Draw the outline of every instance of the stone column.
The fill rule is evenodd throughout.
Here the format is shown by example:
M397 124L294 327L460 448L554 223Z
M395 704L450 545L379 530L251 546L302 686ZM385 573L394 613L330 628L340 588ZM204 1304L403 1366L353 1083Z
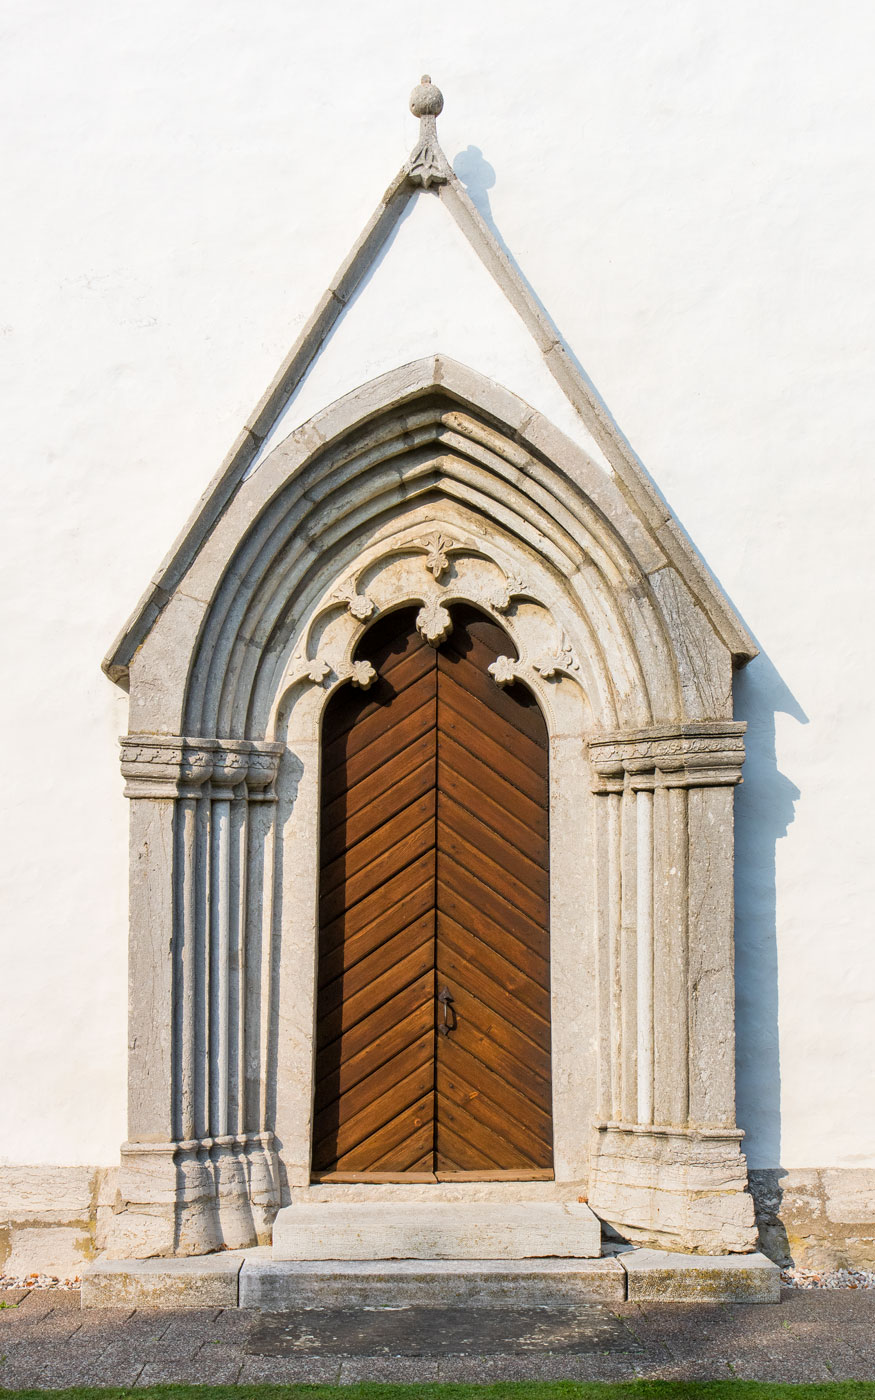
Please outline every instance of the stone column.
M723 721L669 726L591 738L589 745L596 797L600 883L612 896L597 898L600 977L609 979L600 997L602 1021L598 1037L600 1054L614 1057L616 1064L601 1066L600 1077L610 1109L595 1127L589 1202L600 1215L626 1237L670 1248L715 1253L755 1248L753 1210L735 1117L734 1046L732 792L742 775L744 725Z
M122 768L131 805L131 842L129 1064L129 1140L121 1147L120 1206L114 1217L109 1252L121 1257L198 1253L256 1243L276 1203L276 1167L272 1136L262 1121L250 1132L243 1120L243 1059L245 1042L248 834L248 776L252 774L252 801L263 802L275 776L282 744L133 734L122 741ZM260 908L248 908L248 919L260 918Z

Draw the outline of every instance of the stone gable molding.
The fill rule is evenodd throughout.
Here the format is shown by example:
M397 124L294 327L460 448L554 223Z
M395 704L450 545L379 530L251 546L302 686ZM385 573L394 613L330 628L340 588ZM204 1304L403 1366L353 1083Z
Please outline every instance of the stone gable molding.
M334 278L272 381L247 421L196 510L155 575L140 603L104 660L104 670L115 681L124 681L130 662L248 472L270 430L294 394L331 331L387 243L410 200L432 187L481 261L519 315L541 351L547 367L608 460L624 499L659 540L666 556L739 665L758 654L755 643L646 474L589 379L580 371L553 323L456 176L439 145L435 121L443 106L443 96L430 81L421 83L411 96L411 111L420 117L420 138L410 158L386 190L376 210ZM326 440L319 415L294 433L300 441L319 444ZM453 363L435 356L432 383L440 382L439 362Z

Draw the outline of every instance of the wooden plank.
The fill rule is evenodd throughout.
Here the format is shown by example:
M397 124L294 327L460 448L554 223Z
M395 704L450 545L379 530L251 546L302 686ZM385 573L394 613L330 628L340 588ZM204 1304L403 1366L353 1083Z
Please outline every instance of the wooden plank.
M401 906L402 901L419 890L424 881L433 882L435 854L433 846L418 859L389 878L383 887L352 908L343 912L320 929L320 947L325 950L333 949L345 938L350 938L370 928L384 918L388 920L393 911Z
M388 725L383 733L374 739L366 749L344 759L330 772L323 771L322 784L323 801L329 802L379 769L425 733L434 728L436 723L436 696L424 700L419 709L410 714L399 724Z
M535 862L484 823L478 810L472 810L458 803L442 792L438 807L438 820L444 822L457 838L477 852L485 862L490 863L501 871L502 887L505 888L505 877L509 876L537 900L539 913L535 917L543 919L550 894L549 875L545 865Z
M322 829L331 832L345 821L349 821L423 764L436 762L436 731L432 726L374 772L369 773L360 781L343 788L336 797L329 801L327 790L322 791Z
M438 1174L446 1167L450 1169L496 1170L488 1155L475 1148L465 1137L460 1137L449 1123L444 1122L441 1127L440 1134L435 1147L435 1169Z
M351 971L364 958L426 914L433 920L434 899L431 866L428 866L425 877L415 889L398 900L359 931L334 941L329 947L325 938L320 938L319 987L328 987L337 978Z
M389 1122L381 1124L372 1134L337 1161L337 1170L364 1170L370 1168L381 1170L400 1170L420 1157L422 1139L433 1135L434 1093L430 1091Z
M448 770L462 776L506 811L515 815L534 834L546 840L548 829L548 814L543 804L527 796L505 779L501 772L483 760L481 756L463 748L443 725L440 734L440 752L439 785L443 785L443 774Z
M374 861L392 851L404 837L435 817L436 795L432 781L419 796L391 816L380 828L349 847L338 857L323 864L320 879L320 889L323 895L329 893L342 883L350 883ZM433 830L430 837L433 843L434 837Z
M321 1095L323 1106L314 1117L313 1139L320 1142L343 1115L355 1116L399 1083L410 1070L429 1064L434 1077L434 1042L433 1027L429 1026L400 1053L395 1052L371 1073L363 1077L344 1092L342 1110L338 1106L340 1095L336 1094L330 1099L325 1095Z
M321 1139L314 1136L313 1161L320 1163L343 1160L366 1140L373 1137L374 1124L389 1123L404 1115L411 1105L420 1101L434 1090L434 1061L431 1055L423 1062L409 1066L406 1074L356 1113L350 1113L345 1102L337 1105L338 1111L330 1122L323 1117L323 1135Z
M446 1068L457 1074L463 1080L488 1096L494 1103L503 1105L505 1112L527 1124L529 1130L541 1141L548 1142L552 1139L552 1118L549 1091L541 1081L535 1080L532 1087L533 1098L527 1098L462 1046L456 1037L452 1034L441 1038L438 1047L438 1075Z
M505 746L479 727L477 719L472 719L468 708L457 705L458 693L449 694L449 687L445 687L441 697L441 736L447 734L467 753L480 758L486 764L495 768L503 777L523 794L538 804L543 792L543 780L541 774L531 768Z
M550 997L548 989L528 976L458 925L445 914L439 911L437 928L438 946L441 951L446 948L451 955L452 962L442 963L439 958L439 973L449 981L460 976L489 1005L516 1023L526 1036L541 1048L550 1049ZM470 965L477 972L477 983L468 983L463 971Z
M499 1169L467 1171L463 1170L442 1168L432 1175L432 1179L441 1182L465 1181L472 1182L505 1181L550 1181L556 1179L553 1168L539 1169Z
M432 1184L439 1179L432 1170L416 1171L412 1170L403 1172L393 1171L317 1171L311 1172L311 1182L327 1184Z
M406 689L434 671L436 667L435 652L423 640L420 646L394 659L394 664L380 663L377 679L367 691L357 691L350 687L347 711L333 719L331 735L334 742L363 720L383 708Z
M513 936L543 958L546 940L543 926L525 916L522 912L502 897L498 891L486 884L463 864L442 861L437 878L448 890L453 892L473 910L482 909L484 917L490 925L505 929Z
M539 1167L549 1167L552 1161L552 1134L542 1135L508 1108L507 1101L493 1101L482 1089L482 1077L478 1075L477 1088L461 1076L444 1060L440 1060L435 1084L437 1095L437 1130L439 1138L441 1124L444 1120L444 1106L449 1101L459 1109L472 1116L495 1136L507 1143L510 1157L517 1148L527 1161ZM510 1166L519 1165L511 1161Z
M317 1023L317 1047L326 1046L342 1035L347 1043L360 1023L377 1015L386 1003L394 1002L405 994L411 985L416 985L418 999L424 1003L425 997L421 989L422 979L433 972L434 966L433 940L429 937L425 942L411 950L401 960L355 994L343 1000L335 1008L320 1014ZM433 982L428 986L429 1000ZM395 1010L403 1013L403 1008L399 1005Z
M437 687L441 705L448 704L468 716L475 727L483 730L505 748L510 748L523 764L533 772L543 774L547 771L548 757L546 727L538 709L530 715L488 676L480 676L473 690L467 683L478 673L464 662L458 669L449 669L439 664L437 676ZM524 714L531 733L521 730L517 722Z
M320 862L323 869L342 853L355 847L365 838L373 834L397 814L434 787L434 755L430 754L425 761L411 771L402 774L387 787L380 785L380 789L354 813L339 811L331 824L326 815L323 825L320 848Z
M488 1125L483 1116L456 1102L449 1094L444 1093L437 1114L436 1130L438 1143L445 1128L449 1128L455 1135L477 1151L492 1165L499 1167L517 1167L525 1163L535 1166L545 1165L524 1152L517 1143L511 1143L501 1131L495 1131Z
M434 1016L433 997L429 995L428 1001L415 1007L402 1019L390 1023L354 1054L343 1054L342 1042L337 1041L317 1057L316 1076L316 1104L318 1109L353 1090L357 1084L394 1059L402 1061L405 1054L425 1035L434 1036Z
M445 796L477 813L480 820L531 861L546 871L549 863L547 820L544 814L537 830L522 818L515 801L513 809L509 809L505 801L496 801L475 779L469 763L461 772L455 755L447 752L449 745L443 745L438 775L439 802Z
M428 817L419 827L400 838L390 850L385 850L362 871L321 896L322 917L329 923L384 886L387 880L434 848L434 821Z
M329 779L338 766L349 764L351 760L394 727L411 717L424 706L434 702L436 692L434 675L427 673L397 697L373 710L344 733L324 742L322 767L325 778Z
M549 984L548 948L544 947L537 951L511 933L509 929L488 918L478 903L460 893L460 869L456 867L447 872L452 878L452 885L446 881L444 869L437 873L437 910L447 915L457 924L491 949L501 951L501 955L515 967L526 973L533 981L546 989Z
M404 1025L412 1033L399 1036L398 1053L402 1052L434 1022L434 972L432 968L415 982L403 988L363 1017L342 1036L328 1037L321 1033L321 1023L317 1024L317 1048L328 1072L365 1051L387 1031ZM417 1020L411 1026L410 1019L417 1012Z
M522 686L499 688L487 669L493 658L485 657L482 669L475 658L479 655L476 651L467 657L453 652L451 648L442 647L438 654L439 686L443 677L447 677L474 697L488 709L493 712L538 749L545 750L547 745L546 728L535 698ZM503 654L507 655L513 648L508 648Z
M550 1080L550 1056L521 1035L514 1027L481 1002L465 987L456 984L451 987L458 1028L453 1033L454 1041L478 1059L489 1069L538 1106L542 1105Z
M431 945L434 939L434 910L429 899L429 906L419 918L408 924L391 937L380 942L367 954L331 982L326 982L319 993L320 1018L325 1016L343 1004L372 991L376 993L378 982L400 967L407 956L426 944Z

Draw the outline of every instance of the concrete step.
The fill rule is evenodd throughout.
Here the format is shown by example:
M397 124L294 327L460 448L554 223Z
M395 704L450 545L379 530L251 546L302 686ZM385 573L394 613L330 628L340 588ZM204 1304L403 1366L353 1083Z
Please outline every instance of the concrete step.
M273 1311L307 1308L403 1307L418 1306L447 1307L490 1307L567 1306L589 1299L621 1301L626 1297L626 1273L615 1258L596 1259L324 1261L260 1260L245 1264L239 1278L239 1307Z
M352 1203L335 1201L293 1204L279 1211L273 1227L273 1257L277 1260L386 1260L390 1259L457 1260L474 1259L597 1258L601 1250L601 1223L584 1202L551 1200L516 1203L479 1200L407 1201L371 1200Z

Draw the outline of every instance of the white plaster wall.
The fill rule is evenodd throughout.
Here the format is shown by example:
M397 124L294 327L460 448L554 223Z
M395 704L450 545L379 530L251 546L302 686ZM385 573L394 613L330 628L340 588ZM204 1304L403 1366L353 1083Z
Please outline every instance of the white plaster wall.
M873 267L875 192L871 179L875 10L858 2L672 0L672 4L448 0L438 9L389 0L314 6L278 0L155 0L149 5L10 0L2 18L0 101L6 138L0 336L3 387L2 609L4 778L0 825L3 1009L0 1022L0 1162L112 1163L125 1130L126 820L114 738L126 728L125 699L99 672L100 659L415 137L406 95L424 70L446 93L441 141L764 650L738 683L738 714L751 720L749 777L739 800L739 1110L752 1166L875 1165L875 899L866 740L873 682ZM453 227L438 235L430 211L411 217L303 392L316 406L403 349L403 359L439 348L494 374L549 413L550 392L489 285L477 292ZM400 309L392 335L379 307Z

